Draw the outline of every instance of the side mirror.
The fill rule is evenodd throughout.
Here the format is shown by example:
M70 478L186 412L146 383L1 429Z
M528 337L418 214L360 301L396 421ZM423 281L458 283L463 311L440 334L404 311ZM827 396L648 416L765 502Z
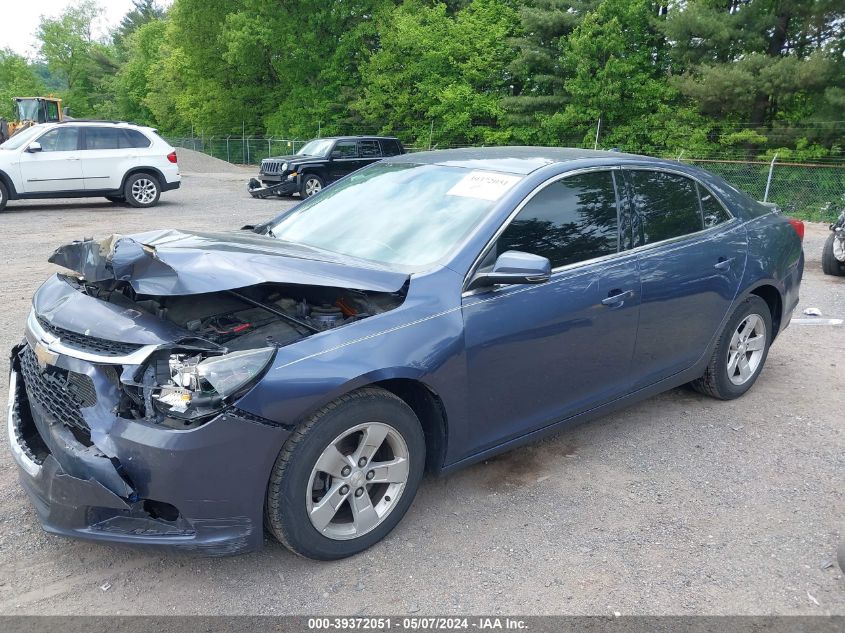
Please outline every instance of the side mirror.
M547 282L551 276L551 264L548 258L528 253L517 251L507 251L498 257L491 271L487 273L480 273L475 276L469 285L468 290L496 285L531 284L538 284Z
M28 145L26 151L30 153L35 153L40 152L42 151L42 147L40 143L36 142L33 142Z

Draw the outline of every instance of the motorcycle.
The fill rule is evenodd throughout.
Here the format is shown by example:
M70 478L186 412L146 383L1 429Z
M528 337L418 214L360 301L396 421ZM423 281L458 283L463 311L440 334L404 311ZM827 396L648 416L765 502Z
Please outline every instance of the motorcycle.
M845 276L845 209L844 207L838 218L830 227L832 232L829 236L824 245L822 255L822 266L824 274L839 276Z

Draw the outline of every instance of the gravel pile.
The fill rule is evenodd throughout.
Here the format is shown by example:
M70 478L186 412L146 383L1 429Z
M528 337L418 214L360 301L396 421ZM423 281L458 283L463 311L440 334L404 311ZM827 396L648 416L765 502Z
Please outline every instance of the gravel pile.
M203 153L183 148L176 148L181 173L198 174L211 174L236 173L240 175L244 173L257 171L255 167L236 165Z

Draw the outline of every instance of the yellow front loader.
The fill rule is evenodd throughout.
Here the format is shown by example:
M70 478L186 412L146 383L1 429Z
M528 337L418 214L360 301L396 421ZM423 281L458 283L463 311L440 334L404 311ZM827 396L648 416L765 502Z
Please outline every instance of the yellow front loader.
M19 131L36 124L50 122L62 122L68 114L63 110L61 99L50 96L48 97L15 97L17 120L8 123L6 130L0 129L0 138L4 139L12 136Z

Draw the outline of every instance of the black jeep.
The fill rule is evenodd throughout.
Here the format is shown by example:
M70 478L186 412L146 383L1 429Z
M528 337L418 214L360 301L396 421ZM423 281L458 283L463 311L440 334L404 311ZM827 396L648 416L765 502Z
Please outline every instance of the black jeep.
M251 179L248 184L248 190L253 197L288 196L298 193L304 198L318 193L323 187L356 170L386 157L406 153L402 145L395 137L357 137L336 137L315 139L308 142L294 155L269 158L262 160L258 178Z

